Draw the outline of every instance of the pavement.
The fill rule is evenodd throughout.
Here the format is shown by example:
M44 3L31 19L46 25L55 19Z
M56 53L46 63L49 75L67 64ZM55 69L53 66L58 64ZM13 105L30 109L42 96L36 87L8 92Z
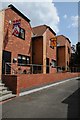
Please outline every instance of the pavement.
M7 102L2 104L2 118L67 118L65 119L72 118L80 118L79 107L80 109L80 79L74 79L58 84L49 88L44 89L34 93L19 97L17 97Z

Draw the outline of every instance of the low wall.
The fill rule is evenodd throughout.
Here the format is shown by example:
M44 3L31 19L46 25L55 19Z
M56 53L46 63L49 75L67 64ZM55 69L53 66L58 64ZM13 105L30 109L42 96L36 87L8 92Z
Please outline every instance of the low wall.
M6 86L10 87L8 88L14 92L12 93L16 93L18 96L20 92L22 89L27 89L35 87L42 85L48 84L54 82L64 80L70 78L72 78L80 76L80 74L78 73L58 73L52 74L53 73L49 74L25 74L11 75L3 75L2 78L3 82L7 85Z
M2 75L2 82L5 83L5 84L13 93L17 94L18 92L17 88L18 90L18 85L17 76L15 75Z

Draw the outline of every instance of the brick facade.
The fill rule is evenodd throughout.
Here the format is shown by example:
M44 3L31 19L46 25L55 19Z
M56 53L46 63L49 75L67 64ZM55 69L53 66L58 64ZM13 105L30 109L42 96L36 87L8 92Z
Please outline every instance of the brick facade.
M57 52L57 65L63 67L65 67L65 70L67 70L69 66L71 55L71 44L70 40L66 37L62 35L58 36L57 37L57 45L58 43Z
M9 62L13 63L13 59L15 58L17 59L17 63L18 63L18 54L31 57L31 43L32 29L30 23L30 21L22 15L22 13L17 12L17 10L15 11L16 8L10 7L4 10L4 34L3 47L3 51L10 52L11 54L11 61ZM16 20L20 20L20 28L24 29L25 31L25 39L23 39L12 34L14 20L15 22ZM16 71L18 68L15 63L15 65L15 66L13 66L12 66L15 70L15 67L16 65ZM28 67L23 67L23 69L25 69Z
M49 74L38 74L24 75L23 74L17 75L3 75L3 81L6 85L7 86L14 92L12 93L16 93L18 96L19 94L23 89L24 91L30 89L44 85L53 83L59 81L60 81L71 78L78 77L80 76L80 73L59 73L51 74L53 73Z
M56 68L51 66L52 64L52 60L56 62L56 54L59 49L59 51L58 53L61 60L59 61L58 59L58 66L65 66L67 69L67 64L69 64L69 61L71 53L71 48L70 43L67 38L66 38L63 36L58 36L57 38L57 42L59 42L60 46L60 48L59 46L56 52L56 47L52 48L50 46L50 39L56 37L56 33L48 26L44 25L39 27L36 30L35 35L32 29L30 24L30 20L23 15L22 13L12 6L4 10L4 30L3 28L4 33L2 37L3 37L3 47L1 43L2 49L1 47L0 52L6 51L11 53L11 61L9 62L13 63L14 58L16 58L18 64L18 57L19 53L21 55L28 56L32 59L30 59L30 63L36 64L43 65L42 72L43 74L25 74L7 75L2 75L3 81L9 88L11 90L15 93L19 95L22 89L26 89L39 86L40 85L42 85L61 80L69 78L78 76L78 73L73 74L69 73L56 73ZM15 21L16 20L20 20L21 24L19 26L25 30L25 40L18 37L12 34L13 26L13 21ZM22 66L22 69L30 69L30 66ZM18 67L17 64L14 64L14 66L12 66L14 69L18 69L19 65ZM70 55L68 52L68 47L70 50ZM33 38L32 35L32 31L33 33ZM2 57L1 55L0 58ZM1 62L0 65L1 67ZM46 66L48 65L49 67ZM50 73L48 74L45 73ZM4 58L3 60L5 60ZM63 48L65 49L62 49Z
M33 56L32 59L33 57L32 62L35 64L39 64L43 65L43 71L44 75L46 73L55 73L56 71L56 69L51 67L50 65L53 59L54 60L56 61L56 48L55 46L53 50L50 46L50 39L55 37L55 33L54 32L50 27L45 25L40 25L42 26L37 26L33 28L33 32L35 35L32 39L32 49L33 47L32 52L33 53L32 56ZM45 69L50 69L48 71ZM35 62L34 60L35 58ZM47 66L48 64L48 68Z
M50 39L55 37L55 35L48 29L47 28L46 34L47 44L46 42L47 46L47 53L46 57L49 58L49 66L51 62L52 64L52 60L55 60L56 62L56 48L55 46L53 50L50 46ZM56 71L56 69L52 67L50 67L50 73L55 73Z
M17 59L17 54L21 54L30 56L30 51L29 53L30 48L31 38L31 27L29 23L16 13L12 10L10 8L5 10L5 14L4 29L4 35L5 33L4 38L4 43L3 50L10 51L12 54L12 60L15 56ZM25 28L25 40L24 40L13 35L12 34L13 22L14 20L18 20L21 19L21 26L24 30ZM9 22L11 19L12 23L10 25Z

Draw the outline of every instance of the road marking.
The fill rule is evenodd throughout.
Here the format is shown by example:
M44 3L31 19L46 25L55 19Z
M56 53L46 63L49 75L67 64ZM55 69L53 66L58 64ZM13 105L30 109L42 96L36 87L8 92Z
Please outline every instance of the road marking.
M30 94L44 89L52 87L58 85L62 83L64 83L71 80L79 79L80 77L74 77L76 78L71 78L66 80L55 83L48 85L38 88L33 89L28 91L22 92L18 95L21 96L22 96Z

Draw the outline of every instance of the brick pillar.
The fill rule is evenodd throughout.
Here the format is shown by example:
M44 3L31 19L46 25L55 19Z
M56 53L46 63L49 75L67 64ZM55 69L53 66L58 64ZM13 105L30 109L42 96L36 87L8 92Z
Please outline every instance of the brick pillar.
M67 56L68 58L67 53L67 43L66 41L65 48L65 70L67 70Z
M46 74L46 31L43 36L43 74Z
M2 71L2 54L3 44L4 34L3 36L4 32L4 11L0 11L0 79L1 81Z

